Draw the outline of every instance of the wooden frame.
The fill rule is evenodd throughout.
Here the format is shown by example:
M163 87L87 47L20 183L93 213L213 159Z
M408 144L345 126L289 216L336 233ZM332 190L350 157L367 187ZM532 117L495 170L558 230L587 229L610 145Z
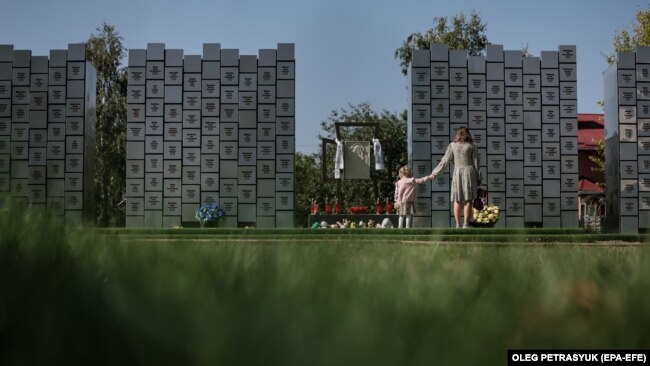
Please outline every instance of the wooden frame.
M328 138L321 138L321 149L322 153L321 156L322 176L323 182L337 181L336 195L341 197L343 179L339 178L329 177L327 174L327 169L326 162L328 161L327 156L327 147L329 144L336 146L336 141ZM373 138L378 139L380 138L380 124L375 122L370 123L358 122L347 123L339 122L335 122L335 132L337 140L341 140L341 134L340 127L366 127L373 128ZM371 180L373 181L373 189L376 198L379 194L378 183L379 180L384 181L392 181L392 179L380 179L376 176L371 176ZM390 145L389 141L379 141L383 145Z

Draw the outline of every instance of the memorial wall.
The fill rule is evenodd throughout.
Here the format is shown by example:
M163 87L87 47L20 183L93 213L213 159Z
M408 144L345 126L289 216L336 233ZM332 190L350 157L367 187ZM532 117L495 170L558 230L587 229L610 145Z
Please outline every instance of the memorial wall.
M67 50L51 50L49 56L33 56L31 50L14 50L13 45L0 45L0 193L8 194L15 203L26 204L58 216L65 216L66 221L78 222L85 221L94 222L95 212L94 196L95 116L96 75L93 66L86 61L84 43L69 45Z
M429 50L416 50L413 55L411 73L412 83L412 109L410 127L411 161L416 178L429 174L442 158L458 127L468 126L481 155L481 171L484 185L488 192L488 201L502 209L498 227L578 227L578 174L576 46L560 46L557 51L541 51L541 57L522 57L521 50L505 51L501 45L488 45L485 56L471 56L465 51L450 50L444 45L435 45ZM455 224L449 199L451 165L448 170L431 183L419 186L417 193L415 227L448 227Z
M203 44L203 55L185 55L182 49L166 49L163 43L149 43L146 49L130 49L129 56L127 110L127 179L126 183L127 227L172 227L195 221L195 211L201 204L216 203L225 208L226 216L220 226L293 227L295 131L295 69L294 44L278 44L277 49L260 49L258 55L239 55L238 49L221 49L219 44Z
M618 54L618 61L609 67L604 74L605 114L606 197L607 203L605 227L607 231L630 233L646 232L650 227L650 47L638 47L635 52L622 52Z

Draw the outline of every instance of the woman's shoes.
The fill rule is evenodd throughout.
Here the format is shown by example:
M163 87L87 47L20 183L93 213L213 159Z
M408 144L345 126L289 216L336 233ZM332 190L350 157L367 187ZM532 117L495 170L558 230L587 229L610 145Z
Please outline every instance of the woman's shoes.
M466 224L464 224L462 228L465 229L470 227Z

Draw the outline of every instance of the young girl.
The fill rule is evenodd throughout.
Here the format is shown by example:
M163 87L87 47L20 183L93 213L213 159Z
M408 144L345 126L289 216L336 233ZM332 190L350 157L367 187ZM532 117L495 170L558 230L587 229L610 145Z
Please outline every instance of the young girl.
M399 171L399 175L400 179L395 183L395 204L399 215L398 228L406 227L407 228L412 227L412 216L415 212L415 189L417 184L422 184L429 180L433 179L432 175L421 178L412 178L411 169L407 166L403 166Z

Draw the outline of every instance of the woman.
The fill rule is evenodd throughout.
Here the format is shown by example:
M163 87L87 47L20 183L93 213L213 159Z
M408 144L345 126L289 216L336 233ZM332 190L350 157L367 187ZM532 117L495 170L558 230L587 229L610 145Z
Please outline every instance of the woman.
M456 227L460 228L460 217L461 205L464 205L464 221L463 228L467 228L471 212L471 203L477 196L477 189L481 181L480 168L480 156L467 127L461 127L456 130L456 134L454 142L450 143L443 158L432 173L434 179L451 161L454 165L451 186L451 195L450 199L454 202L454 215L456 223Z

